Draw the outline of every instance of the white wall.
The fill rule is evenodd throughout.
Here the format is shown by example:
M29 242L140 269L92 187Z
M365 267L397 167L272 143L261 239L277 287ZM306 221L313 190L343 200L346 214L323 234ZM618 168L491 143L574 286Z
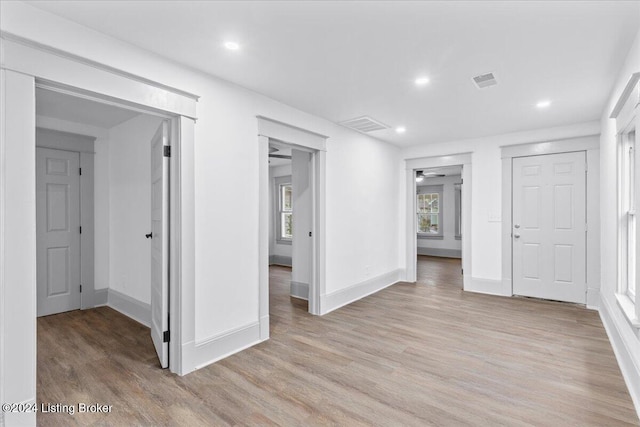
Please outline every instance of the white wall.
M425 192L424 187L432 185L443 185L442 208L443 215L442 222L443 239L424 239L418 238L417 243L419 248L424 248L445 249L451 251L461 251L462 248L461 241L455 238L455 189L454 184L463 182L461 175L451 175L453 176L426 178L417 186L417 193Z
M150 172L150 142L161 123L161 118L147 115L140 115L109 129L108 147L109 163L108 174L109 182L108 195L109 217L108 227L109 243L109 288L117 291L141 302L150 303L150 240L144 236L151 231L150 216L151 195ZM105 204L104 193L96 193L96 201ZM103 153L97 153L97 158Z
M19 2L2 2L1 26L4 31L170 86L202 96L197 106L199 120L195 126L195 343L214 343L231 333L251 327L259 321L258 302L258 212L255 207L259 189L258 178L259 164L256 116L260 115L328 136L326 159L326 293L338 291L378 277L385 284L391 284L399 267L397 252L399 241L399 149L391 145L352 131L219 79L188 69L122 42ZM230 354L256 341L236 343L223 354ZM38 67L47 68L47 61L37 61ZM207 360L207 355L199 355L198 360ZM79 79L84 76L66 76ZM34 51L35 58L42 54ZM202 351L196 346L194 352Z
M270 216L269 225L269 256L273 255L291 258L292 256L292 244L282 244L277 242L276 237L277 230L276 223L278 219L276 214L278 205L278 196L275 189L275 178L292 175L292 167L291 164L276 166L269 168L269 212Z
M630 325L616 301L615 295L617 284L617 227L618 221L616 208L617 204L616 195L617 182L616 173L616 150L617 144L615 120L609 119L614 106L619 98L632 73L640 71L640 31L630 50L624 66L619 72L617 80L603 111L601 121L600 156L601 180L601 287L600 291L601 299L601 315L606 326L623 373L637 409L640 415L640 330Z

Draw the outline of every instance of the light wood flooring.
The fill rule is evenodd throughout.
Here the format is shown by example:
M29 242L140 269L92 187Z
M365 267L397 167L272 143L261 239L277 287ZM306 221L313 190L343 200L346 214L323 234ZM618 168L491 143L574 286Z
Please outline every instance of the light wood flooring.
M38 402L63 403L95 402L113 405L111 414L38 414L38 425L123 425L272 425L295 426L331 425L428 426L470 425L479 426L597 426L638 425L638 419L597 312L573 305L525 299L496 297L462 292L459 260L419 257L419 280L417 284L400 283L321 318L308 315L305 302L288 297L289 268L271 266L271 339L181 378L158 368L148 329L106 307L38 318Z

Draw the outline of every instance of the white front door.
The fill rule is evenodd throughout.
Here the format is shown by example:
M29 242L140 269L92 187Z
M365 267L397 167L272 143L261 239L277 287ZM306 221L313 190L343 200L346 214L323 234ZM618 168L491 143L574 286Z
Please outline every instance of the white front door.
M169 295L168 284L168 263L169 259L168 242L168 226L169 190L168 186L169 158L165 156L165 147L168 147L168 122L163 122L151 141L151 236L151 287L151 336L162 368L168 368L169 354L168 348L169 332L168 299Z
M37 148L36 153L36 207L37 257L37 315L41 316L53 314L80 308L80 202L79 153L60 150Z
M586 178L585 171L586 157L584 152L558 154L513 158L513 221L512 228L513 260L513 293L519 295L586 304Z

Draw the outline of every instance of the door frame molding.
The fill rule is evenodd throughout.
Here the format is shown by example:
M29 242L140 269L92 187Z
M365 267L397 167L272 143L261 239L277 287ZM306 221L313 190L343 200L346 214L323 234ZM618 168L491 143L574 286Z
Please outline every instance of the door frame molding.
M405 159L406 193L406 222L405 274L404 281L411 282L417 282L417 235L416 202L416 191L415 171L422 169L462 165L462 175L464 190L462 203L463 209L462 231L463 235L461 239L462 248L463 290L473 290L472 261L472 202L472 153L459 153L457 154Z
M326 144L327 136L262 116L256 116L258 129L259 173L259 254L258 258L259 266L259 305L260 339L265 340L269 338L269 198L269 184L268 147L270 138L312 153L311 170L313 187L312 228L313 237L312 250L311 282L309 286L309 313L316 315L323 315L322 298L326 293L325 278L325 261L326 233L325 223L326 201Z
M513 295L513 273L512 264L513 260L512 237L512 184L513 158L584 151L586 155L586 211L587 225L586 248L586 284L587 288L586 307L596 309L599 305L600 273L600 236L599 229L600 207L599 203L600 147L599 135L594 135L516 145L507 145L501 146L502 171L502 227L501 231L502 253L502 288Z
M173 200L170 207L171 223L171 302L172 326L170 371L183 375L194 370L193 354L195 350L195 264L194 144L197 96L183 93L133 77L98 63L88 64L74 57L53 52L45 46L8 38L8 33L2 32L0 41L3 51L3 62L0 66L0 121L3 131L0 135L0 206L0 301L0 338L3 344L0 353L0 374L5 380L0 386L0 401L33 403L36 398L36 361L35 196L35 89L38 83L60 91L69 90L83 97L109 103L116 103L125 108L140 109L149 114L169 116L171 122L172 148L170 186ZM4 414L4 421L10 424L35 423L35 414Z

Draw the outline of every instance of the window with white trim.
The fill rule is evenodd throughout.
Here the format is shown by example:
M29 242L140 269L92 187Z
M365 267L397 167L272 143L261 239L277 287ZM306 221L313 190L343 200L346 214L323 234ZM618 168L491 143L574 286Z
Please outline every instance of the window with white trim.
M416 208L417 210L417 232L419 238L442 238L443 234L442 225L442 201L443 185L434 185L432 186L419 186L417 190Z
M293 225L292 221L293 215L292 189L291 176L281 177L275 179L275 188L277 197L276 206L276 241L280 243L290 244L293 237Z
M636 294L636 208L635 186L636 166L636 132L634 128L620 135L619 160L619 194L620 222L619 226L620 258L619 293L628 297L634 303Z

